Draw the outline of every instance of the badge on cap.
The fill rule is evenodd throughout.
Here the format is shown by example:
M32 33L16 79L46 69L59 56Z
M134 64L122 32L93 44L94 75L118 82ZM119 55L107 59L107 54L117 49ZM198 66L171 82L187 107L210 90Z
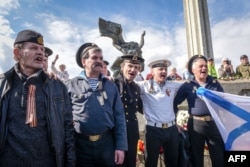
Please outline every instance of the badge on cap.
M37 38L37 43L41 45L43 45L44 41L43 43L43 36L42 38L41 36Z
M134 55L132 59L132 60L137 61L138 59L136 55Z

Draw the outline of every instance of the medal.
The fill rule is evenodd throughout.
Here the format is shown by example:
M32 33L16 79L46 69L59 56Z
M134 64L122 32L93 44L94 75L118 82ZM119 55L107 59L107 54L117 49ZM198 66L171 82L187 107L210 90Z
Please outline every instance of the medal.
M170 96L171 90L167 89L166 88L166 92L167 96Z

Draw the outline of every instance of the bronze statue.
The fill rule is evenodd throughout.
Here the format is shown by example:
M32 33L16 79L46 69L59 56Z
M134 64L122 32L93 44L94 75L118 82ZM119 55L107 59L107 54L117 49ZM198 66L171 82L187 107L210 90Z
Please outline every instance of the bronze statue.
M141 35L141 37L140 44L137 44L139 43L133 41L127 42L124 41L122 34L122 29L121 24L119 24L109 21L107 21L101 18L99 18L99 29L101 36L110 37L113 41L112 45L124 54L134 54L140 57L142 57L142 52L141 48L143 47L144 43L145 30ZM117 58L111 67L111 69L114 73L113 76L115 76L119 73L120 69L120 65L122 61L123 60L119 57L117 57ZM142 69L144 66L144 64L142 64Z

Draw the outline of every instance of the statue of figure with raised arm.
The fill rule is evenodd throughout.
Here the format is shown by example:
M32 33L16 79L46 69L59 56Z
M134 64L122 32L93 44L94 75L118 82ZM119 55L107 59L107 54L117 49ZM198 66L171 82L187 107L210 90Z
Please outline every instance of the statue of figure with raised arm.
M134 54L140 57L142 57L142 50L141 50L144 44L144 37L146 33L144 30L142 34L141 33L141 37L140 44L137 44L139 43L133 41L127 42L124 41L122 34L122 29L121 24L119 24L109 21L107 21L101 18L99 18L99 29L101 36L110 37L113 41L112 45L124 54ZM117 57L110 69L114 72L113 76L116 76L119 72L120 68L120 64L122 61L120 57ZM142 69L144 66L144 64L142 64Z

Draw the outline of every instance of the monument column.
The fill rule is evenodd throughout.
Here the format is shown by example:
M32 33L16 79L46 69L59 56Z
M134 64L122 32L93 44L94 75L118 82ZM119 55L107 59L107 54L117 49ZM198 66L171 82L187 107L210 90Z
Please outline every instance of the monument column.
M214 57L213 54L212 41L210 27L209 16L208 11L207 0L183 0L184 12L186 28L187 40L188 56L189 58L196 54L200 54L203 55L208 58L209 57Z

